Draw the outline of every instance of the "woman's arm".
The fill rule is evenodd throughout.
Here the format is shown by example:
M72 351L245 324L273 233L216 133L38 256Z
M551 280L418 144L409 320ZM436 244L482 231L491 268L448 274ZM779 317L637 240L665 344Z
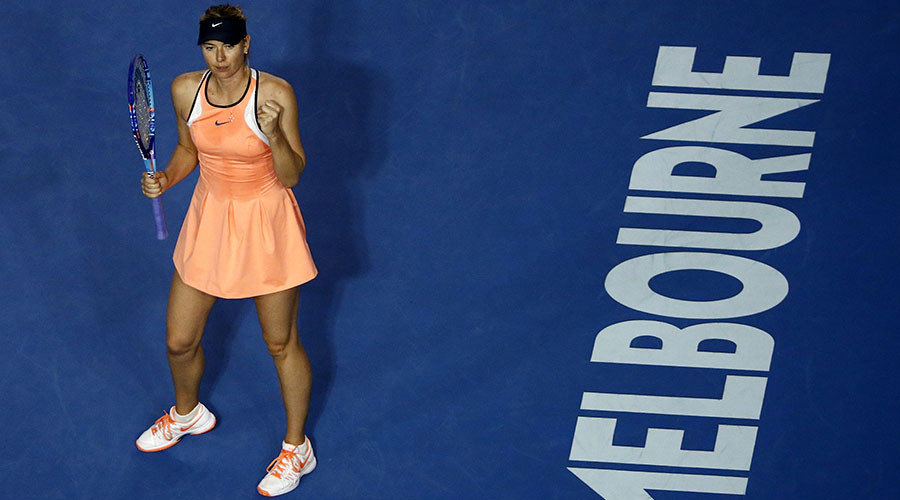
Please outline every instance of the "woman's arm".
M279 78L265 74L265 91L262 83L264 76L260 77L260 95L264 102L258 107L257 116L260 128L268 138L273 157L275 172L278 178L285 187L292 187L297 184L299 178L305 167L306 160L299 133L298 124L298 114L296 97L290 84Z
M172 82L171 93L176 117L178 136L178 143L164 171L158 171L152 179L146 172L142 179L143 193L150 198L156 198L190 174L196 167L198 161L196 148L192 141L186 118L193 101L194 93L199 82L197 73L187 73L179 76Z

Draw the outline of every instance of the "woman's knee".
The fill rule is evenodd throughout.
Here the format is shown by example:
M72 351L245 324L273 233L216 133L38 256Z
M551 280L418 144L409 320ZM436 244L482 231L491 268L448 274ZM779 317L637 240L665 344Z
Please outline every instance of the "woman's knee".
M270 355L274 358L279 359L285 357L289 346L289 342L277 341L267 341L267 348Z
M284 358L297 341L292 341L292 337L289 335L264 335L264 339L267 345L268 351L273 358L278 359Z
M168 335L166 344L167 352L170 356L174 356L178 357L192 355L197 351L200 345L199 337L190 335Z

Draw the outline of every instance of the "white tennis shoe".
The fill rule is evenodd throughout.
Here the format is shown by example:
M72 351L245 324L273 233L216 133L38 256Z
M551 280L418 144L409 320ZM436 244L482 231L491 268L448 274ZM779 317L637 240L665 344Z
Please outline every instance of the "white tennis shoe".
M302 445L293 446L283 443L281 452L267 467L267 474L258 485L257 490L261 495L269 497L277 496L290 492L298 486L301 477L313 471L316 466L316 460L311 443L305 436L306 453L297 453L297 449Z
M183 436L189 434L195 435L205 433L216 426L216 418L202 403L198 403L197 412L193 419L185 423L176 422L174 418L175 410L174 405L166 415L161 417L136 440L137 448L145 452L154 452L164 450L178 443Z

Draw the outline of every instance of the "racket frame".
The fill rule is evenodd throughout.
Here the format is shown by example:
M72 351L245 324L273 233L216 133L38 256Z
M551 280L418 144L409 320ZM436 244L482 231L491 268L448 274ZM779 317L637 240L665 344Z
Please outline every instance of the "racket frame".
M136 54L129 65L128 86L128 92L129 112L134 139L144 161L145 169L152 177L156 172L155 159L155 106L152 88L152 81L147 62L141 54ZM144 91L148 102L149 126L148 136L145 147L141 135L136 108L135 83L134 79L136 68L144 74L145 87ZM166 239L168 235L161 201L159 197L151 199L152 203L157 232L157 239L161 240Z

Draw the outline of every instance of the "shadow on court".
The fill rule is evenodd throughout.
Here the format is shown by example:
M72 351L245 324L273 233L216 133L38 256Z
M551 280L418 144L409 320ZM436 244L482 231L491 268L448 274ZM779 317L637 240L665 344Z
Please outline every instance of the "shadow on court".
M301 287L299 321L301 338L311 360L314 376L308 431L313 436L316 423L326 403L336 370L333 336L345 286L348 281L366 273L369 267L367 245L362 227L365 217L360 185L364 178L374 176L385 155L385 146L376 133L387 119L388 89L385 79L372 70L340 58L332 48L336 18L340 16L342 42L355 32L356 8L353 2L341 3L339 9L331 2L319 1L308 15L298 11L296 19L307 19L307 28L295 30L295 37L287 40L288 53L311 55L304 61L284 61L272 70L292 84L297 95L300 118L300 130L308 161L307 169L295 189L300 207L307 222L308 239L319 273L313 281Z

